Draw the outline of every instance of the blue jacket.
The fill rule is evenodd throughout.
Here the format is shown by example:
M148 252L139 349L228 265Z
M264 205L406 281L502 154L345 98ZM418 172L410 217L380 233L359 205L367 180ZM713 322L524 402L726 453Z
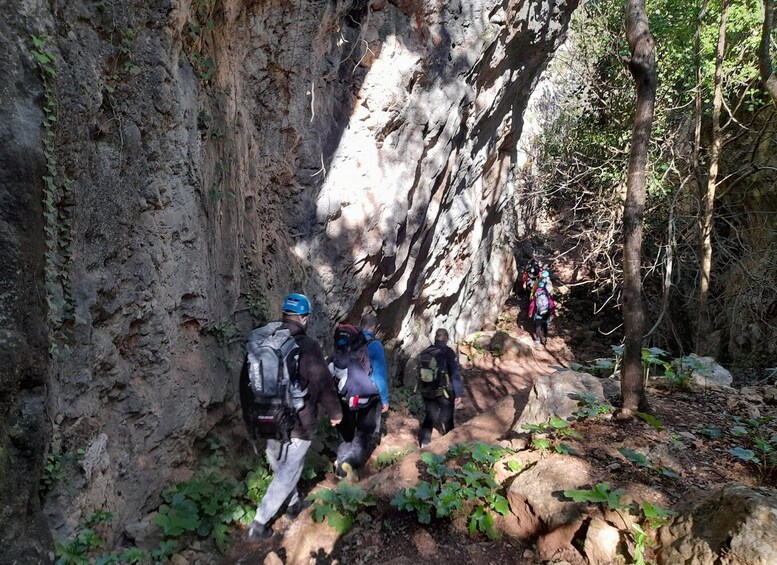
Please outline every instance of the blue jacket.
M448 367L449 374L451 381L455 398L461 398L463 394L463 385L457 355L445 342L435 341L434 346L442 349L445 353L445 357Z
M370 341L367 347L368 351L370 364L372 371L372 379L379 391L382 405L389 405L389 398L387 378L387 369L384 350L382 343L376 339L372 333L367 330L363 330L364 336Z

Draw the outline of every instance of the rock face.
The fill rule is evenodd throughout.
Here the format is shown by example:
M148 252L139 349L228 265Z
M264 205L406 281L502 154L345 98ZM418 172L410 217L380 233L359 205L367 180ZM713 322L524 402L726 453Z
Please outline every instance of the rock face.
M753 488L738 484L729 484L712 494L689 513L675 518L671 524L662 528L659 533L660 550L658 554L659 562L668 564L713 563L763 565L777 563L777 490L766 488Z
M44 563L48 561L52 540L41 511L38 491L50 426L44 412L46 385L49 371L45 292L44 287L45 243L43 239L43 177L46 173L40 125L43 115L39 105L43 90L36 70L17 35L34 25L36 14L30 3L19 4L19 12L9 19L7 3L3 3L4 17L0 19L0 60L3 70L3 79L0 83L0 392L0 525L0 561L7 563Z
M161 485L184 474L195 457L197 441L235 416L240 337L253 326L276 315L280 299L291 290L305 291L315 303L311 332L327 338L333 321L376 311L396 361L421 349L434 327L447 327L455 340L497 312L515 277L510 239L523 234L507 221L517 216L516 145L522 131L522 114L536 79L563 36L576 1L475 0L446 2L360 0L273 2L158 0L94 5L78 1L52 6L33 0L8 11L1 34L13 79L3 84L3 130L2 173L10 175L0 194L14 203L7 220L15 246L5 262L13 289L47 289L50 316L63 331L50 334L60 352L48 369L42 291L14 297L1 326L11 328L9 390L18 391L4 399L12 419L3 421L3 439L18 423L33 445L14 461L11 476L24 476L22 496L31 501L44 447L42 385L48 381L45 409L58 428L57 447L62 453L89 452L88 464L69 467L46 501L49 522L57 535L69 534L84 517L96 510L112 511L117 535L124 524L136 524L158 504ZM28 34L49 36L42 50L54 57L48 81L56 99L54 139L48 162L56 190L47 202L42 178L46 162L41 146L42 88ZM48 205L46 230L41 219L41 201ZM43 275L46 265L54 269L51 281ZM55 250L47 265L44 251Z

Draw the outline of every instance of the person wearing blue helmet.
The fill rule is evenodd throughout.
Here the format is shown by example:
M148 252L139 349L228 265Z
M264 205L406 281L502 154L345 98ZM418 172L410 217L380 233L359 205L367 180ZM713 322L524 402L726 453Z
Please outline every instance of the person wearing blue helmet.
M295 370L300 387L308 391L303 408L297 413L298 417L291 431L290 443L283 445L276 439L267 439L266 455L273 473L273 477L257 509L254 520L249 528L247 538L250 542L269 539L273 533L271 523L280 509L286 504L286 515L294 519L310 503L301 498L297 490L297 484L300 479L306 454L317 431L319 405L324 408L332 426L339 424L343 416L335 385L332 379L319 344L306 333L311 306L307 297L298 293L292 293L286 296L282 306L282 328L288 329L299 349Z

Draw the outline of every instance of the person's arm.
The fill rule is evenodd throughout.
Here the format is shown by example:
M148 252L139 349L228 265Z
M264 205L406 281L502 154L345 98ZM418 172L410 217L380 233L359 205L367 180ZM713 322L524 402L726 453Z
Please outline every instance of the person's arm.
M372 379L378 389L380 396L384 413L389 407L389 395L387 379L387 369L384 348L382 344L377 340L373 340L368 346L369 359L372 370Z
M452 385L453 385L454 395L456 404L460 404L463 393L463 385L456 352L452 348L448 347L447 349L448 363Z
M534 300L530 299L529 303L529 307L528 314L529 318L533 317L534 313L535 305Z
M310 351L300 359L300 370L305 372L308 377L311 396L326 412L333 426L339 423L343 417L341 404L338 398L334 380L327 366L320 347L317 341L310 339Z

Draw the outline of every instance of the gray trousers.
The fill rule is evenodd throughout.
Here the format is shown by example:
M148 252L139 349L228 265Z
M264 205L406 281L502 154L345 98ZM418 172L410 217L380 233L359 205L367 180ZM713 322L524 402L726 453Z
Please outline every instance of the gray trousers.
M255 521L264 525L274 518L276 514L287 500L289 505L295 504L299 499L297 484L301 476L306 454L312 441L292 438L290 444L281 444L278 440L269 439L267 443L266 454L273 473L273 477L257 509Z

